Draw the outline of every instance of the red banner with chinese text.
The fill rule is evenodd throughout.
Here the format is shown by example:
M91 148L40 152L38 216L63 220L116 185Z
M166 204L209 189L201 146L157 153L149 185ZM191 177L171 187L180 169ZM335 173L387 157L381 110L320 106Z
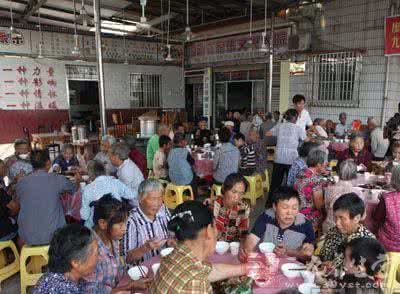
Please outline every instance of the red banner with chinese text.
M400 55L400 16L393 16L389 17L386 17L385 20L385 55Z

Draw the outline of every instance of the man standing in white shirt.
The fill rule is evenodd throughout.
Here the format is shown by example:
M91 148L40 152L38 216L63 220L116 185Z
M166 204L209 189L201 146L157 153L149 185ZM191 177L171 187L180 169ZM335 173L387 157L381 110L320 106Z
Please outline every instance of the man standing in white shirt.
M370 130L371 146L371 151L374 156L374 160L379 161L383 161L387 151L389 147L389 141L388 139L384 139L383 135L383 131L379 128L377 123L375 119L373 117L369 117L367 122L369 130Z
M129 159L129 154L130 150L128 145L125 143L119 142L113 144L109 152L109 156L112 164L117 167L117 178L122 182L129 187L134 195L137 195L139 185L144 179L143 175L141 171L133 161ZM131 205L136 206L137 202L135 198L131 201Z
M313 123L310 116L308 111L305 108L305 98L302 94L297 94L293 97L292 101L298 114L298 119L297 117L296 125L300 126L302 129L306 130L306 127L310 127L314 124Z

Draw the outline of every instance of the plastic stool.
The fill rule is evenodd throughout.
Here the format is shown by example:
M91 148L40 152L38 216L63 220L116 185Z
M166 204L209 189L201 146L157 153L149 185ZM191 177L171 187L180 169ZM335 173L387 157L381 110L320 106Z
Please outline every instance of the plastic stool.
M263 186L263 182L262 177L260 174L256 174L253 176L245 176L245 179L249 182L249 186L248 190L244 196L243 194L243 198L248 199L249 199L252 206L256 204L256 200L264 195Z
M21 294L26 294L26 288L29 286L34 286L39 280L43 273L42 272L36 273L38 272L31 273L28 269L32 266L36 271L40 267L46 265L48 262L48 253L49 247L48 245L44 246L28 246L24 245L21 252L20 261L20 266L21 288ZM41 260L36 257L43 257L46 262L39 264L39 260ZM30 264L26 265L26 262L29 257L32 259Z
M221 185L213 184L211 188L211 192L210 197L211 200L214 200L215 197L221 195L222 195L222 187Z
M385 285L385 289L384 293L387 294L396 293L400 292L400 284L397 280L397 276L399 271L400 271L400 253L398 252L388 252L386 256L387 256L386 269Z
M269 192L270 184L269 176L269 172L268 169L265 169L264 173L265 175L265 180L263 182L263 187L265 191L266 189L266 192Z
M2 256L5 259L3 264L1 268L0 269L0 282L2 282L16 273L19 272L20 268L19 262L20 258L18 252L18 251L13 241L9 240L10 241L1 241L0 244L0 248ZM15 260L10 264L7 264L6 256L5 251L6 248L10 248L12 251L14 255Z
M175 207L184 202L184 197L183 192L188 190L189 192L190 190L190 199L188 200L194 200L194 194L191 186L189 185L180 186L169 183L166 188L164 198L164 202L168 209L175 209Z

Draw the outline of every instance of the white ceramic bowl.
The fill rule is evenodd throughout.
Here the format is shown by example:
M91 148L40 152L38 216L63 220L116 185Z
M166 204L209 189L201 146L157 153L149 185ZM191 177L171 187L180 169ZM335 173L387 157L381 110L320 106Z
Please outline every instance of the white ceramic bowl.
M130 268L128 271L128 275L129 275L131 279L136 281L142 278L143 278L143 276L138 266L137 266ZM146 266L140 266L142 271L147 275L149 270Z
M298 290L303 294L315 294L320 293L320 290L318 286L312 283L303 283L298 286Z
M162 249L160 253L162 257L164 257L170 254L174 249L173 247L168 247L164 249Z
M300 277L301 273L301 271L296 269L302 268L305 266L294 263L286 263L281 266L281 270L284 275L288 278L296 278Z
M160 263L156 263L152 265L152 270L154 274L154 276L155 276L160 266Z
M266 253L272 253L275 247L275 245L273 243L269 242L264 242L259 244L259 248L260 252L265 254Z
M218 241L216 244L216 251L219 255L223 255L224 254L229 250L230 246L228 242L222 241Z
M240 243L238 242L231 242L230 244L229 242L230 250L232 255L238 255L239 250L240 246Z
M310 271L301 271L301 275L304 280L304 283L314 283L315 279L315 273L314 273Z
M261 288L263 288L267 286L269 281L265 279L255 279L254 281L257 286Z

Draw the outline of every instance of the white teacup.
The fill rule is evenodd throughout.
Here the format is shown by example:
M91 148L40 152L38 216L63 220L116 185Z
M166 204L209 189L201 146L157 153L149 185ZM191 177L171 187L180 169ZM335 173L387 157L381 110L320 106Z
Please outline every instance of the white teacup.
M152 265L152 270L154 274L154 276L155 276L160 266L160 263L156 263Z
M235 256L236 255L238 255L240 246L240 243L238 242L231 242L230 244L230 248L231 254Z

